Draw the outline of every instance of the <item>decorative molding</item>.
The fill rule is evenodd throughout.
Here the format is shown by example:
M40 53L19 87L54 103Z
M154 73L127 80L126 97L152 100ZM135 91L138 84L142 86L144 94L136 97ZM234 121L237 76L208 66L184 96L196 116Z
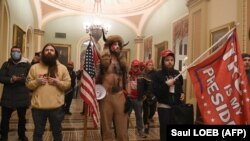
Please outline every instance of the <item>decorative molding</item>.
M188 0L186 6L190 8L191 7L193 7L200 4L202 2L207 1L211 1L209 0Z
M134 39L135 43L143 43L143 37L142 36L138 36Z
M34 29L34 34L38 35L42 35L43 36L45 32L42 30L38 29Z

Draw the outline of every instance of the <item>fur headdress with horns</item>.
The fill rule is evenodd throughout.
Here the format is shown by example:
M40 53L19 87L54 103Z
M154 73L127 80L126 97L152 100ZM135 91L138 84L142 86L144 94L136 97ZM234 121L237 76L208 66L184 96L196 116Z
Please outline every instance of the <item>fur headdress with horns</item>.
M124 44L124 41L121 36L117 35L111 35L106 38L103 30L102 29L103 33L103 39L105 43L105 46L111 47L113 43L118 42L119 46L122 48L128 45L129 42L128 42Z

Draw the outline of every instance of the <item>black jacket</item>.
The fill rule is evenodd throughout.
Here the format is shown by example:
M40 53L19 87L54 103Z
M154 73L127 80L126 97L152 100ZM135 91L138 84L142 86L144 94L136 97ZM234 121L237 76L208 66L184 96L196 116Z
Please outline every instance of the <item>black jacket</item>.
M155 97L153 93L152 86L152 77L155 72L155 71L146 72L144 71L137 79L137 89L138 95L144 96L145 95L147 99L145 100L152 102L154 101L154 97Z
M71 87L72 89L75 88L77 76L75 71L69 71L69 72L71 79Z
M12 108L25 107L30 105L30 92L26 86L25 85L26 77L28 73L30 66L30 64L27 59L22 58L19 62L15 64L10 58L8 61L4 62L0 70L0 83L2 83L4 85L3 90L1 101L1 106L6 106L4 107ZM11 83L11 77L14 75L23 77L23 79L15 82L13 83Z
M246 73L248 81L248 85L250 86L250 70L246 70Z
M170 77L174 77L178 75L179 73L179 71L175 70L168 71L163 69L164 70L160 70L155 73L154 74L152 78L152 83L153 93L154 93L156 97L158 102L161 103L166 104L171 106L172 105L176 105L181 103L180 97L183 92L183 77L181 76L177 79L176 80L174 84L175 86L175 93L173 94L169 92L169 88L171 88L164 82Z

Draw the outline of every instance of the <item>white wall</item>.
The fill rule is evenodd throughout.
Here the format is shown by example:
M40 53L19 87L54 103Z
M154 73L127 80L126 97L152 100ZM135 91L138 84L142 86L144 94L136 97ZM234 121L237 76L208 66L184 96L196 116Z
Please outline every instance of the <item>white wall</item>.
M233 21L237 21L237 1L239 0L210 0L208 3L208 29L213 29L231 22Z
M188 13L188 10L186 6L186 0L166 0L166 1L151 17L146 25L144 29L144 36L147 37L152 35L153 37L153 45L159 43L163 41L168 41L168 46L171 47L172 47L172 40L171 42L172 34L172 22L179 18Z
M20 28L26 32L29 26L34 27L34 22L33 15L29 0L7 0L8 6L10 13L10 41L12 43L13 30L13 24L15 24L19 26ZM11 47L12 45L11 43Z
M80 49L76 49L79 48L79 40L80 42L82 38L88 38L89 36L86 32L84 28L84 23L86 23L89 19L88 17L78 16L66 16L68 17L63 17L56 19L53 20L47 23L43 28L45 32L43 42L43 46L47 43L68 44L72 45L71 46L71 59L69 60L73 60L75 62L79 61L78 59L80 55ZM112 25L110 30L107 34L106 36L112 35L116 34L122 36L125 42L129 41L129 45L125 48L131 48L132 51L134 46L134 39L136 35L131 29L119 23L112 21L110 21L106 19L106 21L102 21L108 23ZM66 33L66 39L56 38L55 37L55 32L64 33ZM99 42L102 42L102 38L101 38ZM103 46L103 44L100 45Z

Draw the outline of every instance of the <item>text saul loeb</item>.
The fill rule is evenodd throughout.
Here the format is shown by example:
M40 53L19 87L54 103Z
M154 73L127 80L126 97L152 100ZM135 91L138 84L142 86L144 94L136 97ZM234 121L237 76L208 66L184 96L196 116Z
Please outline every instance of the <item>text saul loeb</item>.
M188 129L184 131L184 130L171 129L171 136L177 136L181 137L186 136L213 136L213 137L217 136L221 136L222 138L229 137L236 137L234 136L245 138L246 136L246 130L244 129L220 129L222 130L218 129Z

